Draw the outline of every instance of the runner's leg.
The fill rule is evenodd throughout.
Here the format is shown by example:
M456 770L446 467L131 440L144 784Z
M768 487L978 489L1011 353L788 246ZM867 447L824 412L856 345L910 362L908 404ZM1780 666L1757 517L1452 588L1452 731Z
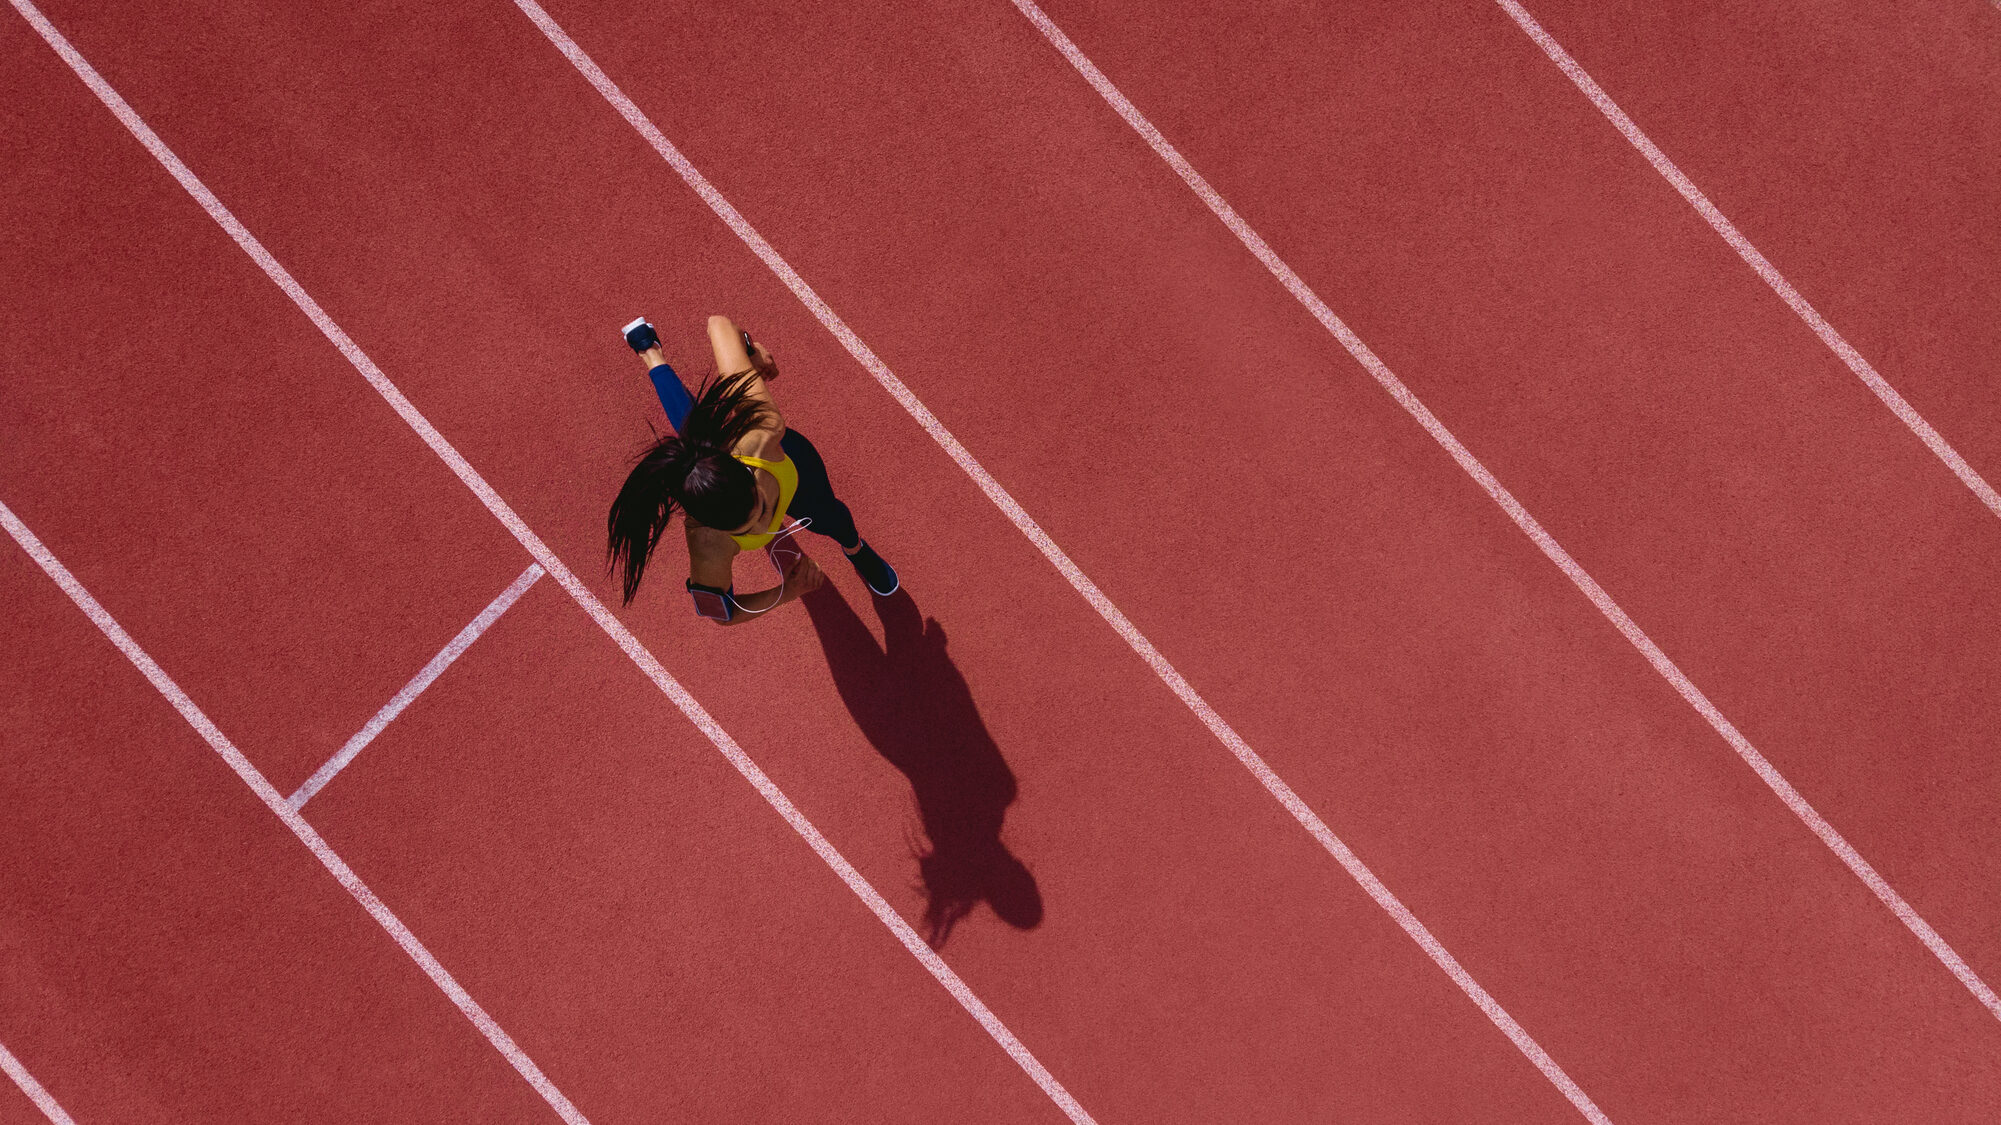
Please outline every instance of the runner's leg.
M860 547L861 539L849 509L834 493L824 462L814 445L798 430L788 428L781 441L781 447L794 464L800 481L787 512L796 519L810 519L808 530L832 538L848 553Z

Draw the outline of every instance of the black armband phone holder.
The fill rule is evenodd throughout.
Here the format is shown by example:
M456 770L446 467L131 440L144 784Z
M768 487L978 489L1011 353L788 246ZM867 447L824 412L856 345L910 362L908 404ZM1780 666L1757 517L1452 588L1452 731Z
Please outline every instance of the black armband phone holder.
M698 616L726 623L731 620L737 607L733 595L733 585L728 588L718 588L696 583L691 578L686 581L686 586L694 602Z

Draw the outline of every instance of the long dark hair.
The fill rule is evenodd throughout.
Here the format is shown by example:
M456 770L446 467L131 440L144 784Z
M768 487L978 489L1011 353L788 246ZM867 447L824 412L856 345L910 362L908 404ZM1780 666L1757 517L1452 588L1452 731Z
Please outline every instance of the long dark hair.
M730 455L736 445L746 434L778 424L773 408L753 394L756 371L744 371L704 382L679 433L659 437L641 452L611 506L607 519L608 547L607 569L621 571L624 603L633 600L648 561L677 507L703 526L735 528L748 519L757 499L755 472Z

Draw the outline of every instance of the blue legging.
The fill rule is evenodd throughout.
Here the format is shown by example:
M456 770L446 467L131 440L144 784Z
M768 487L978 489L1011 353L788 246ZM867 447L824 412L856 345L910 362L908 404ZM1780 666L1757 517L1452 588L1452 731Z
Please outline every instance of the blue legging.
M832 538L847 551L860 544L860 537L847 506L834 494L823 459L810 441L795 429L788 426L781 440L781 448L794 464L800 481L786 513L796 519L809 521L808 530ZM648 372L671 425L678 433L694 404L693 399L669 364L659 364Z

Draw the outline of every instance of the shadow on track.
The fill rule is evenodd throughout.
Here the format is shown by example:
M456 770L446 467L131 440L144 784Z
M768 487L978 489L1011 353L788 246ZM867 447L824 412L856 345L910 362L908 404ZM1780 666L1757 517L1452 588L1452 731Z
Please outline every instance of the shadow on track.
M966 682L946 651L946 636L935 619L925 619L907 590L872 600L885 631L886 646L881 646L832 583L802 598L823 646L838 691L857 724L879 753L907 777L914 793L929 850L913 841L927 907L925 914L926 939L934 949L942 946L956 924L983 900L1009 925L1027 930L1041 923L1044 908L1033 875L998 839L1006 809L1016 798L1016 781L981 718Z

